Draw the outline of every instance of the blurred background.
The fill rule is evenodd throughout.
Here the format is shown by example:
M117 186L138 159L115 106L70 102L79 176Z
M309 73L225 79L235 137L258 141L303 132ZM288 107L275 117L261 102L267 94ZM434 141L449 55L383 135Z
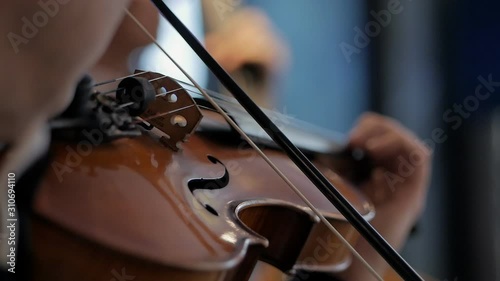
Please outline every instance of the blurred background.
M264 10L290 47L291 61L288 70L280 75L271 86L277 98L276 110L338 132L347 133L362 112L370 110L394 117L415 132L421 138L435 145L433 179L426 211L402 254L417 270L427 273L441 280L500 280L500 86L495 82L500 80L500 2L489 0L458 0L454 1L410 0L337 0L272 0L213 0L222 3L222 7L252 6ZM175 10L201 38L204 28L187 15L183 16L183 7ZM433 142L434 134L444 130L445 141L440 143ZM201 8L193 1L187 1L186 11ZM204 73L196 73L206 85L211 83ZM176 45L168 47L185 49Z
M416 268L441 280L500 280L500 87L488 89L492 95L484 99L477 98L476 88L485 80L500 81L500 2L488 0L433 1L429 0L410 1L360 0L354 1L306 0L249 0L248 4L263 8L282 32L292 48L293 64L280 89L281 104L286 106L289 114L333 130L347 132L359 114L367 109L395 117L424 139L431 139L435 128L442 128L447 134L446 142L436 144L432 184L426 211L403 253L404 257ZM381 11L389 9L399 1L400 7L388 19L382 20ZM368 34L368 43L357 37L356 27ZM463 105L463 115L456 105ZM370 24L377 21L379 28Z

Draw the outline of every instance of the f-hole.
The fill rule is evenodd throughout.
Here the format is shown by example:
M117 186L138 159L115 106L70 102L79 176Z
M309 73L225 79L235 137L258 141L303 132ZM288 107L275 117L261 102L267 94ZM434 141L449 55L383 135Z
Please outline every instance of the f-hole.
M224 164L219 160L211 155L207 155L207 158L211 163L220 165L224 168L224 172L223 176L216 178L202 178L192 179L188 181L188 187L190 191L196 199L207 211L216 216L219 216L218 212L211 206L207 203L203 202L199 197L195 196L195 191L198 190L210 191L222 189L226 187L229 183L229 179L230 179L228 171Z

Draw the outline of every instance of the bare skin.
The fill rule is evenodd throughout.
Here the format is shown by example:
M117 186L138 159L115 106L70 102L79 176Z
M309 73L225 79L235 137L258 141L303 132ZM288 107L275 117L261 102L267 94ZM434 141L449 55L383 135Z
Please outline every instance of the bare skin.
M361 148L367 151L375 163L376 167L369 181L361 187L364 193L374 202L377 214L371 223L387 241L397 250L401 250L411 230L425 208L426 197L430 179L432 152L411 132L394 120L374 113L367 113L361 117L350 135L350 146ZM385 262L371 247L363 238L355 247L380 275L386 274L389 267ZM352 265L342 276L345 280L376 280L358 261L354 261Z
M128 63L128 58L133 51L138 48L144 47L151 43L151 39L142 31L130 17L125 16L114 35L110 44L104 54L100 57L98 62L92 68L91 73L95 80L102 81L125 76L130 74ZM160 18L158 12L150 0L132 0L128 9L151 34L156 34Z
M5 141L11 141L35 120L42 122L61 111L69 102L73 93L74 86L86 70L92 66L106 47L123 14L122 8L127 0L112 0L108 1L69 1L66 5L58 4L59 10L53 17L48 16L47 24L37 29L34 36L26 36L27 42L15 46L7 36L2 36L0 57L3 64L0 77L4 86L2 90L0 108L1 119L0 128L0 140ZM9 12L2 16L0 27L1 34L6 35L12 33L23 37L23 17L33 22L33 15L44 11L36 1L15 1L11 3L3 1L0 5L0 10Z
M206 40L206 45L211 54L217 61L223 65L228 72L235 71L245 64L252 63L262 66L269 75L273 75L282 71L287 66L289 59L289 49L285 42L274 29L270 21L267 16L257 9L249 8L243 8L235 12L214 32L207 35Z
M211 32L207 36L205 40L207 49L211 54L236 80L240 85L259 106L266 108L274 108L277 97L273 91L276 78L288 68L290 60L290 53L289 48L265 13L255 8L243 7L232 12ZM257 66L258 70L250 72L244 67L251 66Z
M0 94L0 142L10 144L10 148L3 156L0 163L0 175L2 182L7 182L6 178L9 171L20 175L33 160L46 149L49 141L48 135L47 121L66 107L72 97L75 85L88 68L95 63L108 44L123 15L122 7L128 4L128 0L79 0L67 1L59 0L51 2L52 6L48 8L41 7L38 1L1 1L0 10L5 11L0 18L0 59L2 66L0 73L0 83L2 87ZM0 192L0 204L2 208L2 216L6 216L3 205L5 201L6 185L2 185ZM7 256L3 253L5 244L3 240L0 246L2 260ZM2 224L7 220L2 217Z

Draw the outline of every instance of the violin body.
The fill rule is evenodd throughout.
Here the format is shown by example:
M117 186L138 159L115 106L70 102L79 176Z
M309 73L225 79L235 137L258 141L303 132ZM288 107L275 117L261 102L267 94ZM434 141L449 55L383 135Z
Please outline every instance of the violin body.
M81 142L54 142L52 148L54 159L36 196L33 227L34 271L35 280L118 280L116 275L136 276L143 280L247 280L260 259L284 272L305 271L336 272L344 269L350 264L351 254L257 153L244 142L234 143L208 133L198 132L190 136L179 151L175 151L162 144L159 131L151 130L136 138L124 138L84 149ZM358 237L357 233L328 201L281 151L266 148L265 152L302 192L342 234L352 245ZM329 169L321 167L325 174L367 220L374 216L373 207L355 190ZM204 112L204 118L217 118L213 112Z

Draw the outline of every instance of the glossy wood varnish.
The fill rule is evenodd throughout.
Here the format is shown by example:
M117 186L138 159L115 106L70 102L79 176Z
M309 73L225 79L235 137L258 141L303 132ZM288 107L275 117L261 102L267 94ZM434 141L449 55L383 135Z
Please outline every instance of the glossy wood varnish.
M295 269L325 271L340 271L349 264L350 254L307 207L255 152L243 143L222 146L221 140L197 133L191 136L181 151L175 152L162 145L151 132L135 139L123 139L110 143L92 147L91 151L83 149L82 143L54 143L53 148L55 157L36 198L35 208L37 215L34 224L35 280L113 280L112 271L126 269L127 274L137 276L138 280L247 280L258 260L263 260L284 271ZM351 243L357 239L354 231L323 196L283 153L273 150L265 150L267 154L310 200L339 230ZM363 216L369 219L373 216L373 209L367 201L332 172L322 167L330 179ZM229 181L226 187L209 191L201 190L190 191L188 181L194 179L220 178L225 168L229 173ZM219 160L222 164L209 162L209 155Z

